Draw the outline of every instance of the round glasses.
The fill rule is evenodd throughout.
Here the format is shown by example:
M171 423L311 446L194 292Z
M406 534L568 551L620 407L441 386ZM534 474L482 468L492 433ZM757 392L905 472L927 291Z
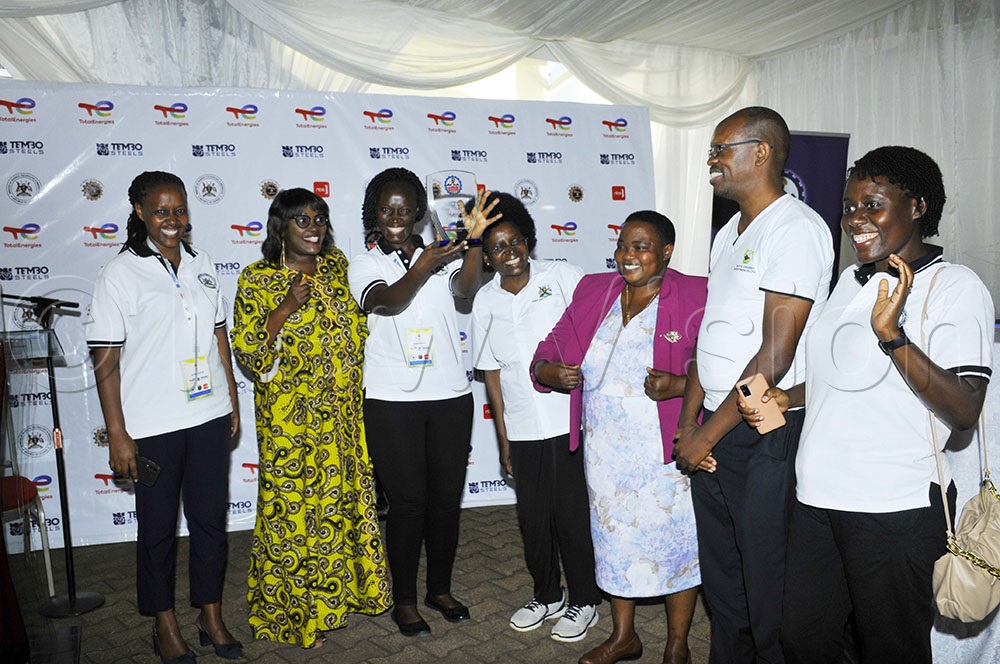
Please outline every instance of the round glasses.
M327 226L329 222L329 217L322 215L318 215L312 218L307 215L306 214L289 217L299 228L304 229L312 225L319 227Z

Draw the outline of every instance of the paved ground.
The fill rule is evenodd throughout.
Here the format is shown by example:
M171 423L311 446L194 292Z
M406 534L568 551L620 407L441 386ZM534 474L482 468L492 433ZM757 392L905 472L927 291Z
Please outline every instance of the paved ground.
M529 633L516 633L506 625L511 613L530 598L531 582L524 566L521 544L512 505L465 509L452 592L470 607L472 621L454 626L429 609L421 612L434 630L431 637L409 638L400 635L387 613L376 617L352 616L349 627L328 634L328 641L320 650L308 651L285 645L253 640L246 619L246 570L248 565L249 531L230 533L230 557L223 605L225 618L233 633L245 644L246 660L266 663L331 662L338 664L421 664L441 662L450 664L575 662L582 653L604 640L611 630L608 602L600 606L601 619L585 640L569 645L550 640L546 626ZM124 543L74 549L77 590L102 593L107 603L95 610L74 618L50 619L40 616L35 608L43 603L45 583L39 555L33 568L26 568L20 555L12 558L12 570L32 645L33 664L156 662L150 643L151 620L137 614L134 587L134 544ZM637 627L646 649L640 662L660 662L666 636L666 619L662 601L651 600L638 606ZM178 563L178 615L190 645L204 662L222 662L207 648L199 647L193 623L197 611L186 604L187 540L182 539ZM694 664L708 662L708 623L700 601L690 639ZM57 594L67 594L62 550L53 552Z

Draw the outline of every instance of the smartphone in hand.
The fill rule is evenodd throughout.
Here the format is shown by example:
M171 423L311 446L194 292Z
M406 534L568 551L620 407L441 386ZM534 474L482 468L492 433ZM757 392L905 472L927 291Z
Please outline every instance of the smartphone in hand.
M141 455L136 455L136 463L138 471L138 482L148 487L152 487L157 480L160 472L160 467L156 462Z
M785 419L774 399L762 403L761 398L769 386L763 375L759 373L737 384L737 390L744 401L751 407L757 409L763 417L757 428L758 433L762 435L779 428L785 425Z

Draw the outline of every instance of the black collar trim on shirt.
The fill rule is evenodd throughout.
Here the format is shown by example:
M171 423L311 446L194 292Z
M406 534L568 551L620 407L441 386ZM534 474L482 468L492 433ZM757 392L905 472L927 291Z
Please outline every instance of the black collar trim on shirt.
M404 267L408 270L410 266L411 258L401 249L393 249L383 238L379 238L377 245L380 251L387 256L395 253L399 258ZM416 234L413 238L416 244L416 248L423 248L424 246L423 238Z
M926 244L929 250L927 254L909 264L915 275L935 264L944 261L943 254L943 248L936 245ZM862 265L854 271L854 277L863 287L876 272L874 262ZM899 278L898 271L890 267L888 270L888 275Z

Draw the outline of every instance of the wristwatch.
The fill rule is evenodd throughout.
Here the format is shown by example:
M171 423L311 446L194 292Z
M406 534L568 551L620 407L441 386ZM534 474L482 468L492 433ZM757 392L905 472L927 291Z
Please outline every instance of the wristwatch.
M893 351L901 347L911 344L913 343L907 336L903 328L900 326L900 332L898 336L888 342L878 341L878 345L879 347L885 355L890 356Z

